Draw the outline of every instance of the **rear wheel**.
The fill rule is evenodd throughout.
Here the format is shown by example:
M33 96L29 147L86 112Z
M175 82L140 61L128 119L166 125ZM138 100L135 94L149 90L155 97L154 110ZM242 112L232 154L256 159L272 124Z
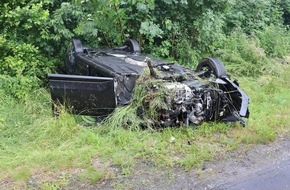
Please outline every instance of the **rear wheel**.
M74 69L73 70L74 66L74 52L73 47L71 47L68 52L66 56L65 65L67 75L68 74L72 74Z
M133 53L141 53L141 49L139 43L134 39L129 39L125 41L124 45L127 46L126 50Z
M66 57L65 66L67 75L68 74L73 74L74 69L75 59L76 54L81 53L83 53L84 50L82 45L81 41L77 39L73 39L71 42L71 45L67 53Z
M213 75L218 78L222 77L227 76L226 70L223 64L219 59L215 58L205 58L207 59L203 59L198 65L196 71L201 73L200 76L201 77L209 78L212 74Z

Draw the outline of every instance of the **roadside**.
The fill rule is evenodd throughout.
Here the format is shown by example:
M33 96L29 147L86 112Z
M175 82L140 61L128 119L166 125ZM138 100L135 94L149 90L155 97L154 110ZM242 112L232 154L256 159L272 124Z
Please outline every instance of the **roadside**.
M107 126L84 127L75 117L64 112L57 120L51 117L50 100L49 94L45 89L33 92L26 102L19 102L2 93L0 124L1 135L0 150L0 189L227 189L250 178L260 177L259 173L273 167L280 166L289 160L289 138L282 138L289 135L289 66L280 64L275 70L276 75L265 74L258 78L240 77L240 82L251 97L251 115L247 127L231 126L219 123L206 123L197 128L166 128L161 131L131 130L119 127Z
M147 163L142 162L136 165L133 173L128 177L124 177L120 175L116 176L114 179L106 181L102 181L95 186L82 186L82 188L91 189L170 189L235 189L236 185L250 179L259 177L264 174L263 172L276 166L283 167L283 164L287 164L290 158L290 139L288 135L287 137L280 137L274 142L267 144L262 144L249 147L245 147L242 145L238 150L224 156L226 157L204 164L206 165L202 169L186 171L181 168L170 168L165 169L157 168ZM70 188L79 188L77 184L71 184Z

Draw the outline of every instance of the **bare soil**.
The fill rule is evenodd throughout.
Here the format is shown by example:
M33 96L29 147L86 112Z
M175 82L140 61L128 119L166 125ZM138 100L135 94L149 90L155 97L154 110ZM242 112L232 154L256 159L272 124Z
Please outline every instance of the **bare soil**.
M186 171L182 168L175 167L173 168L159 168L145 162L140 161L135 167L132 173L128 176L122 176L118 170L115 170L117 174L114 178L107 180L101 180L97 185L91 185L87 184L80 187L76 181L67 186L68 189L82 188L89 189L145 189L151 190L168 189L192 189L196 190L221 189L229 189L235 184L260 175L261 173L269 168L277 166L282 167L285 162L290 160L290 137L279 137L276 141L269 144L264 144L248 146L240 146L238 150L226 155L222 158L206 163L202 169L194 169Z
M199 169L192 169L187 172L184 168L174 167L169 167L163 168L157 167L145 161L139 161L134 167L132 171L129 175L122 175L120 168L111 166L109 163L102 163L97 160L93 161L93 165L98 170L103 170L108 174L96 184L92 184L80 178L80 174L85 171L81 169L58 171L53 173L40 170L29 178L27 182L18 184L9 180L0 181L0 188L3 189L24 189L42 189L46 187L49 189L112 189L129 189L152 190L167 189L206 190L213 189L217 190L224 189L234 189L235 185L247 180L261 175L267 168L280 167L290 163L290 136L276 138L278 139L270 144L250 145L242 145L236 150L212 161L205 164L203 168Z

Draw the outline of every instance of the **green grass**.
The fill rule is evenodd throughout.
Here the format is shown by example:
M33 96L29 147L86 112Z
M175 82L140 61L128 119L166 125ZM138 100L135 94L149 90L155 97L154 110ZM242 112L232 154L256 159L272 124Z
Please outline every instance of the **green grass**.
M110 168L118 168L122 175L127 176L131 173L135 164L140 161L147 161L160 168L179 166L189 169L193 167L201 168L207 160L226 157L228 152L238 149L240 144L246 145L251 144L267 143L275 140L277 136L289 135L290 127L289 119L290 107L290 83L288 77L290 73L289 65L276 64L273 68L275 72L262 75L255 78L247 77L239 77L241 86L251 96L250 118L246 127L242 127L238 125L229 125L218 123L204 123L196 129L183 127L177 128L166 128L162 130L141 130L135 127L129 128L123 128L117 125L122 117L132 117L124 112L119 112L119 118L110 122L110 127L106 122L92 126L83 126L78 117L62 112L57 120L52 116L49 92L43 89L34 92L24 101L17 101L0 90L0 181L7 180L16 186L22 186L30 177L40 173L44 174L41 187L43 189L56 189L67 184L67 179L52 180L47 177L51 173L75 169L82 169L79 175L81 179L94 184L101 179L106 179L115 176Z

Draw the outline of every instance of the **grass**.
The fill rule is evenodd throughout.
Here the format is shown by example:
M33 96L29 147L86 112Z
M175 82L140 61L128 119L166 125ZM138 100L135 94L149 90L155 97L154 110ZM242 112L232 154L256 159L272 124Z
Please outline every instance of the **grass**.
M248 77L239 77L242 88L248 93L251 98L250 110L251 114L246 127L216 123L204 123L196 129L183 127L177 128L166 128L162 130L141 130L135 127L129 128L124 128L117 125L122 117L133 117L125 112L119 112L119 119L112 122L97 124L93 126L85 126L80 122L78 117L62 112L57 120L52 117L49 93L44 88L34 92L24 101L17 101L0 90L0 181L9 181L15 187L26 188L28 179L40 173L44 176L39 189L58 189L70 183L67 178L59 178L52 180L49 176L57 172L69 170L82 170L76 174L83 180L93 184L100 180L115 177L112 168L116 168L124 176L130 175L136 163L143 160L150 162L159 168L180 166L186 169L191 169L192 167L201 168L205 162L214 158L221 158L226 157L228 152L238 149L240 145L267 143L275 140L277 136L289 135L290 127L289 119L290 107L290 85L289 81L290 69L289 65L276 64L273 73L268 73L254 78Z

